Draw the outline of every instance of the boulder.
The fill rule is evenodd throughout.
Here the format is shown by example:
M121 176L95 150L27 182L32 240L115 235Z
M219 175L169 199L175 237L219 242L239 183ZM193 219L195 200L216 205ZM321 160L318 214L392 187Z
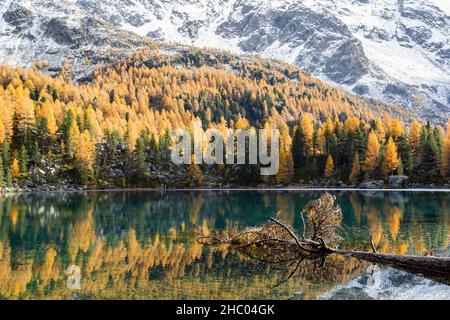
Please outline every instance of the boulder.
M116 168L110 168L110 177L113 178L120 178L124 176L124 172L120 169Z
M389 179L389 188L392 189L402 189L408 187L408 183L409 177L407 176L390 176Z
M348 186L343 182L344 181L339 180L336 184L337 187L342 187L343 188Z
M370 181L361 183L359 186L360 189L382 189L385 187L384 182L383 180L379 180L377 181Z

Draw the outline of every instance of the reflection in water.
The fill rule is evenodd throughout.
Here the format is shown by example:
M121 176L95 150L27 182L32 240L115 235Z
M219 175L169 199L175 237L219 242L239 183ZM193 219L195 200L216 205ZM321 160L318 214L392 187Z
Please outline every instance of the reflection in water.
M319 196L321 192L242 192L120 192L37 194L0 197L0 298L16 299L21 298L71 298L196 299L277 298L312 299L363 274L368 265L355 260L338 257L330 257L322 274L304 269L301 277L294 277L280 285L284 278L283 272L258 263L231 251L226 247L212 248L203 246L194 241L190 233L194 225L201 225L204 231L237 228L262 224L277 212L297 229L301 228L300 210L310 200ZM359 193L350 192L337 194L337 200L344 212L344 245L349 248L367 249L370 234L380 252L421 254L435 247L441 255L448 255L450 218L447 193ZM76 280L75 268L80 267L80 290L67 285L71 280Z

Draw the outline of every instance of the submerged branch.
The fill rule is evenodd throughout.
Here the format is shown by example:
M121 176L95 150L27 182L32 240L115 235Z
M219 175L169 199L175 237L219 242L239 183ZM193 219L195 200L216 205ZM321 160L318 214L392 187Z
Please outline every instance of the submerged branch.
M226 244L247 256L258 261L275 265L294 261L298 261L293 271L289 274L288 278L294 276L299 270L301 265L310 261L320 261L322 266L315 266L314 272L319 272L325 262L325 258L331 255L339 255L352 257L369 262L392 267L423 276L443 283L450 284L450 258L427 256L412 256L378 253L374 243L370 238L370 245L373 252L367 252L351 250L340 250L332 247L337 245L341 239L338 232L342 222L342 209L335 204L335 197L327 193L317 200L310 201L301 214L303 226L303 237L299 237L287 224L275 218L270 218L266 224L260 227L246 229L241 233L234 231L226 233L214 232L207 236L200 233L197 237L197 241L206 245L217 245ZM302 214L306 213L306 221Z

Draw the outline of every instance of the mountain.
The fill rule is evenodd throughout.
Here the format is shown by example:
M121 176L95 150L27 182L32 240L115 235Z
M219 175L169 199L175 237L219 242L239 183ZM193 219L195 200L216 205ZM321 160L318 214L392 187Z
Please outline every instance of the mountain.
M122 58L139 47L146 45L146 40L135 33L118 29L108 21L96 17L69 1L38 0L24 1L9 1L0 2L0 63L4 64L28 66L38 61L45 61L49 63L49 71L58 71L64 63L66 58L71 60L80 76L90 74L96 64L109 61L109 57L117 54Z
M282 60L307 70L313 75L356 94L402 105L431 120L450 115L450 19L445 1L405 0L271 0L107 0L103 1L85 0L29 0L17 1L5 0L0 5L0 63L27 64L38 59L61 63L62 59L70 53L79 64L88 50L112 48L122 52L145 44L144 38L168 42L177 42L199 46L221 48L240 53L256 53L263 56ZM94 59L101 61L105 56L98 56Z

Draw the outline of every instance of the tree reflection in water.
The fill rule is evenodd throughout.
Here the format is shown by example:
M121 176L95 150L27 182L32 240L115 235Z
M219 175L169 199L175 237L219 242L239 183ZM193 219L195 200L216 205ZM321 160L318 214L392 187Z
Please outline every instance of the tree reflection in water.
M299 211L310 199L318 197L319 192L169 192L164 194L156 192L121 192L34 194L0 197L0 298L14 299L21 298L35 299L40 298L148 299L213 298L231 299L244 298L294 298L311 299L364 272L368 265L352 258L328 257L325 269L320 269L312 262L301 268L299 276L284 282L285 272L252 260L225 247L206 247L194 241L190 231L194 225L201 224L204 230L225 230L264 223L275 212L281 211L284 219L300 231ZM419 193L374 194L349 192L337 194L338 202L343 208L346 228L343 232L345 247L367 249L367 239L371 234L380 252L389 252L421 254L436 247L442 255L448 255L450 217L447 194ZM67 289L67 268L73 264L81 268L81 290Z

